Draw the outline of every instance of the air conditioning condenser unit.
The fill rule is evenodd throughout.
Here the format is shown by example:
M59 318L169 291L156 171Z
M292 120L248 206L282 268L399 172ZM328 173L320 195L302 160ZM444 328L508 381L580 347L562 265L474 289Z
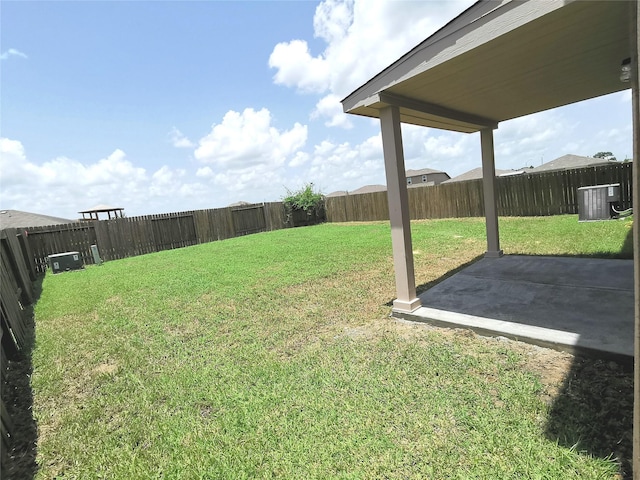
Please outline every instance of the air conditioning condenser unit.
M614 206L619 208L620 194L620 184L604 184L606 185L587 186L578 188L578 205L579 221L607 220L618 216Z
M66 271L82 269L84 266L81 255L77 252L64 252L66 253L52 254L47 257L49 267L54 274Z

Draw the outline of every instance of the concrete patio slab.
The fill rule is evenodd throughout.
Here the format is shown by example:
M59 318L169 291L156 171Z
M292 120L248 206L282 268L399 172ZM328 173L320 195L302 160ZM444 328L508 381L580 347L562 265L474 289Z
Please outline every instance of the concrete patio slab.
M633 274L633 260L508 255L500 258L484 258L446 279L419 295L423 306L411 313L393 311L392 316L452 328L469 328L483 335L500 336L575 353L584 353L630 360L633 356L634 321Z

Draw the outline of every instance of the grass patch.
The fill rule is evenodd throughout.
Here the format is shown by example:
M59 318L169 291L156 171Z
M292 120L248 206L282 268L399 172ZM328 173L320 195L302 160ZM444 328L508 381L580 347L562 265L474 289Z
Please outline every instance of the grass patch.
M36 343L33 355L34 414L39 425L37 478L510 478L615 478L619 464L561 444L544 434L549 411L544 376L531 366L532 350L470 335L393 322L387 317L394 290L389 226L382 223L332 224L277 231L105 263L100 267L46 277L36 311ZM578 223L576 216L524 219L500 219L502 242L507 253L624 256L629 222ZM484 252L484 223L479 218L414 222L413 229L417 283L428 283Z

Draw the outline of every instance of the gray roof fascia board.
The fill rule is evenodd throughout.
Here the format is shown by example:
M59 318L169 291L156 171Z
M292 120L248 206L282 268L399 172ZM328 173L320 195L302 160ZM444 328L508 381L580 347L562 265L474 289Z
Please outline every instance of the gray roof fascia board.
M575 0L518 1L508 0L480 0L444 27L342 100L343 110L348 113L361 106L373 106L376 102L375 96L401 82L473 49L523 25L535 19L543 16Z

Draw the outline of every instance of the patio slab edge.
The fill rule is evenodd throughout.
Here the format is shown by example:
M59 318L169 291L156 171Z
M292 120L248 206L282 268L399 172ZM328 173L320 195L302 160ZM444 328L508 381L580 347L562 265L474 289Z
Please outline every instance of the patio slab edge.
M574 333L500 320L453 312L426 307L420 307L412 312L400 311L393 309L391 314L393 318L428 324L439 327L468 329L482 336L495 337L504 337L513 340L575 354L579 354L610 359L625 364L633 361L633 352L605 345L593 346L580 342L580 335Z

